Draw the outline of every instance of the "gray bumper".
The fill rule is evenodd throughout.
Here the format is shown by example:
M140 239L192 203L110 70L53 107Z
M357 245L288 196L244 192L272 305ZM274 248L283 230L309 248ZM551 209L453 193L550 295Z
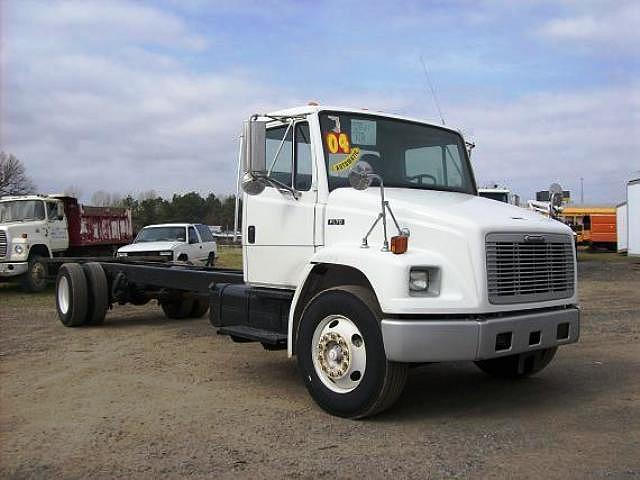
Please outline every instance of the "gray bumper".
M422 362L445 361L476 360L492 358L563 345L576 342L579 338L580 322L580 313L577 306L565 309L519 314L483 320L406 320L382 319L382 333L386 355L389 360L400 362Z
M4 262L0 264L0 277L11 277L20 275L27 272L28 268L28 262Z

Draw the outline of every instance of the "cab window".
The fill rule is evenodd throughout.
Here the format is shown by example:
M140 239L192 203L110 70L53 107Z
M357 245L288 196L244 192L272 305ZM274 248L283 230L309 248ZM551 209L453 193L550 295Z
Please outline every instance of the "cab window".
M200 243L195 228L191 226L188 230L188 240L189 244L193 244Z
M49 221L53 221L57 220L58 213L57 204L58 203L52 202L46 202L47 217Z
M299 191L310 191L312 180L312 163L311 148L309 130L309 125L305 122L298 122L295 127L295 189Z
M213 242L214 238L211 232L207 226L201 224L197 225L196 226L196 227L201 238L203 242Z
M268 175L272 178L288 186L292 186L292 129L287 130L287 125L279 127L268 129L266 133L266 162ZM285 140L279 152L278 151L285 133L287 132ZM276 158L276 151L278 154Z

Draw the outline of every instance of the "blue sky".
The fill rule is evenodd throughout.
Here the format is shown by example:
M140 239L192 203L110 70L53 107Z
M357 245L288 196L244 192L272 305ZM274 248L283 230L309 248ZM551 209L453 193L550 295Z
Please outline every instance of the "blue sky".
M346 104L434 119L438 116L425 81L419 56L426 60L447 123L456 126L477 145L473 160L480 184L505 183L526 199L556 180L578 194L580 176L584 177L586 202L613 203L624 200L624 182L640 170L640 1L557 0L377 2L263 1L234 3L202 0L43 2L2 0L1 148L19 156L42 191L61 191L72 185L88 198L95 190L135 194L152 189L163 195L188 191L228 193L234 189L236 139L241 120L251 113L314 101L326 104Z

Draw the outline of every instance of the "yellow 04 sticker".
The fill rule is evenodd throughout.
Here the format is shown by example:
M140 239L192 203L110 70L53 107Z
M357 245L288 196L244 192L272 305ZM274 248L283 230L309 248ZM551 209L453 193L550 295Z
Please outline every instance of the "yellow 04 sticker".
M348 156L344 160L332 165L330 169L334 172L340 172L344 170L349 169L355 165L360 156L360 149L354 146Z

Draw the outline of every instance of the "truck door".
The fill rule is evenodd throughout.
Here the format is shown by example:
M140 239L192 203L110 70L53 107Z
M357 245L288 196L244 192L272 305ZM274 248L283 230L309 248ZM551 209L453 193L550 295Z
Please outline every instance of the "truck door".
M309 126L306 121L298 121L289 128L285 125L268 128L266 136L266 156L269 175L281 182L296 189L299 193L299 198L295 199L291 193L268 185L263 193L256 196L245 195L243 226L244 264L246 280L253 284L266 285L278 287L296 287L303 268L314 253L314 236L316 192L314 186ZM276 153L282 143L280 150L276 158Z
M67 222L61 202L51 201L47 201L46 203L47 219L47 223L45 227L45 232L49 241L50 250L57 252L67 250L69 242Z
M188 229L188 256L189 260L199 263L202 262L203 254L203 245L197 233L195 228L193 226L189 226Z

